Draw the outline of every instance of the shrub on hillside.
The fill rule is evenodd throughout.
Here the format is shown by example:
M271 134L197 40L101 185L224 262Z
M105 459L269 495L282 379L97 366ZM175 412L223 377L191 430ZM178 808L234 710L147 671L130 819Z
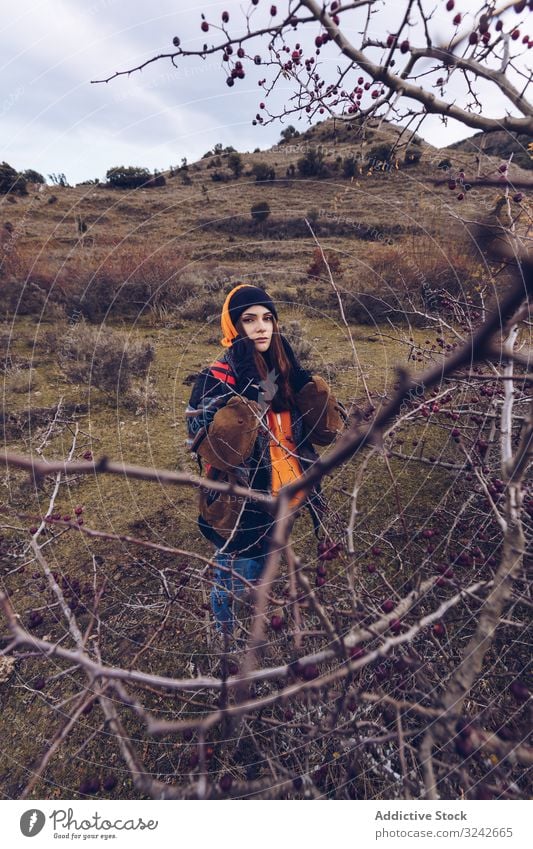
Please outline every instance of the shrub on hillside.
M269 205L267 201L261 201L251 206L250 213L253 220L259 223L266 221L269 216L271 211Z
M366 158L370 167L375 167L379 165L392 166L394 159L394 145L387 143L384 143L373 146L368 152Z
M314 250L312 261L306 272L307 276L312 279L329 279L328 266L332 274L341 276L342 272L340 258L334 253L329 251L322 253L321 249L317 247Z
M152 252L146 244L119 243L110 246L106 256L87 255L83 252L76 252L68 263L57 261L43 253L36 258L33 250L16 246L0 258L0 299L6 314L13 312L23 315L39 312L45 305L48 316L52 307L64 310L67 315L78 314L91 321L100 321L108 315L123 317L137 316L155 309L167 308L171 310L182 302L186 288L180 278L186 260L172 245Z
M145 378L155 355L153 344L145 342L127 341L121 333L108 327L97 328L82 321L69 328L63 339L59 354L59 365L66 376L72 383L82 383L101 390L108 394L126 395L130 389L133 378Z
M352 155L351 156L345 157L342 161L342 173L345 178L351 178L356 177L361 175L361 169L360 162L356 156Z
M256 182L269 182L274 181L276 176L274 168L264 162L259 162L252 165L251 172L254 177Z
M33 169L26 169L21 175L26 182L30 183L43 184L45 183L45 179L43 175Z
M11 194L26 195L27 193L26 181L23 175L18 172L5 161L0 164L0 194Z
M301 134L291 125L290 125L281 132L281 139L285 142L289 141L294 138L298 137Z
M233 173L236 180L240 177L242 173L244 165L241 155L238 152L234 151L228 155L227 164L230 169Z
M211 178L213 182L229 182L232 176L224 172L215 171L211 174Z
M125 166L124 165L111 167L106 173L106 179L109 187L123 189L133 189L147 185L152 178L150 171L146 168L138 166Z
M292 320L286 325L280 325L280 332L286 337L294 351L297 358L302 362L309 362L313 349L313 345L304 335L304 331L299 320Z
M297 161L297 167L300 174L303 178L316 177L327 177L328 171L323 151L319 148L312 147Z
M405 165L414 165L418 164L421 160L422 156L422 150L418 147L413 148L409 148L405 153L404 157L404 161Z

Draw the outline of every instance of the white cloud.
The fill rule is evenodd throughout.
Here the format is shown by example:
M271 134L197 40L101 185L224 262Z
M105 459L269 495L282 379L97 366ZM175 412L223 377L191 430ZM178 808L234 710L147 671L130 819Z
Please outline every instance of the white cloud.
M108 167L118 163L164 168L184 157L195 159L219 141L242 150L268 146L279 139L281 124L252 128L251 123L259 98L256 68L249 70L246 79L230 90L225 85L219 57L180 61L177 71L167 59L147 66L143 71L115 79L108 84L91 85L89 80L108 76L116 70L134 67L155 54L171 50L172 35L179 35L183 44L199 46L205 38L200 30L200 10L204 11L210 20L217 21L223 8L228 8L232 24L242 19L241 0L231 0L184 6L173 0L156 0L151 4L138 0L17 0L15 13L0 24L0 115L3 125L1 157L18 168L34 167L45 173L64 171L71 182L104 174ZM438 120L431 117L421 131L433 144L444 144L473 132L454 122L446 130ZM314 30L299 34L303 45L315 36ZM295 115L286 119L304 130L306 124ZM255 8L254 16L267 13L268 3ZM274 94L274 102L288 95L288 87ZM336 64L335 53L325 53L321 58ZM392 9L387 26L393 26Z

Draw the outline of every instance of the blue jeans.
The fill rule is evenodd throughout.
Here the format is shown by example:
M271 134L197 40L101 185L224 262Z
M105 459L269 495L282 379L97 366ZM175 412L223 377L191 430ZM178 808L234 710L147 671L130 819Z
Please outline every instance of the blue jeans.
M245 594L248 588L236 575L240 575L248 581L256 582L261 576L265 566L267 554L257 555L253 558L217 551L214 558L214 562L229 569L231 568L235 574L219 569L214 570L214 582L211 592L211 604L217 630L232 634L234 627L233 600Z

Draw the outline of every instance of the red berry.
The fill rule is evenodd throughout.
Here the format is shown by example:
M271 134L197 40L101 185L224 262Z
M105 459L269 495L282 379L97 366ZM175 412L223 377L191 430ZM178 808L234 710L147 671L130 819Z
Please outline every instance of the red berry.
M83 458L88 461L92 460L93 458L92 452L91 451L87 451L83 454Z
M223 11L222 14L222 20L225 24L226 23L229 21L229 14L227 11Z
M116 776L112 775L107 775L104 779L102 783L102 788L103 786L104 791L110 792L115 788L117 784L117 780Z
M447 4L446 2L446 7L447 11L452 11L454 8L455 4L455 0L448 0Z
M456 26L460 25L462 19L462 15L459 13L455 15L453 19L453 24Z
M386 599L382 604L381 607L384 612L387 613L391 612L394 608L395 606L394 602L390 599Z
M228 773L226 773L220 778L219 785L220 789L225 793L229 792L231 788L233 780L232 776Z
M350 653L350 658L355 659L359 659L364 656L366 652L364 648L360 646L355 646L350 649L349 655Z
M478 33L474 31L470 33L469 38L469 42L472 46L473 45L477 44L479 39Z
M201 25L201 28L203 32L208 32L209 28L209 24L205 21L203 21Z
M274 5L272 5L270 9L270 14L271 16L275 16L277 13L277 7Z
M303 667L302 672L302 676L304 680L309 681L317 677L319 673L318 672L318 668L316 664L307 664Z
M520 36L520 32L518 29L514 29L511 34L511 38L514 40L517 40Z
M80 782L79 789L80 794L87 795L92 795L97 793L100 789L100 781L98 777L94 776L89 776L91 777L87 777Z
M510 687L510 691L515 699L521 702L529 700L529 691L526 685L522 682L518 680L512 682Z
M409 41L406 39L401 42L400 47L400 52L404 54L408 52L409 50L410 44L409 46Z
M271 617L270 624L274 631L279 631L283 628L284 624L284 620L282 616L278 615L274 615Z
M445 628L443 624L438 622L433 625L433 634L438 637L443 637L445 634Z
M396 634L400 633L402 629L402 624L400 619L395 619L390 621L390 628L393 633Z

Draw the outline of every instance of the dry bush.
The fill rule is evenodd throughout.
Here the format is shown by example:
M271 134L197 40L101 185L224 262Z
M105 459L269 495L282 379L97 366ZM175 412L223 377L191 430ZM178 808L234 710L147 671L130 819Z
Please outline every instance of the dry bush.
M59 355L60 367L71 382L87 384L108 393L125 395L130 391L133 378L145 378L156 353L152 344L144 342L126 341L121 333L108 327L102 328L91 327L82 321L71 328L65 337Z
M130 410L134 411L135 415L145 415L152 412L156 412L160 408L159 398L155 386L155 382L152 377L148 377L144 380L137 380L132 383L127 393L123 398L123 406Z
M313 259L306 272L307 276L313 279L328 278L328 266L332 274L341 277L343 273L341 265L340 258L334 253L330 251L323 253L320 248L315 248L313 254Z
M35 390L37 386L33 369L25 367L18 364L15 367L7 369L2 379L2 385L3 395L7 402L10 394L24 394Z
M91 321L97 321L109 315L126 316L136 315L162 305L171 308L180 304L184 290L179 278L185 263L184 255L170 246L152 253L144 246L122 242L110 245L108 253L103 257L79 247L66 261L60 261L43 254L36 257L30 247L5 250L0 262L0 297L8 312L15 312L20 315L40 313L47 302L60 305L67 314L78 312Z
M304 331L299 320L292 320L286 325L280 325L280 332L286 337L294 351L297 358L302 362L309 362L313 349L312 343L304 337Z

